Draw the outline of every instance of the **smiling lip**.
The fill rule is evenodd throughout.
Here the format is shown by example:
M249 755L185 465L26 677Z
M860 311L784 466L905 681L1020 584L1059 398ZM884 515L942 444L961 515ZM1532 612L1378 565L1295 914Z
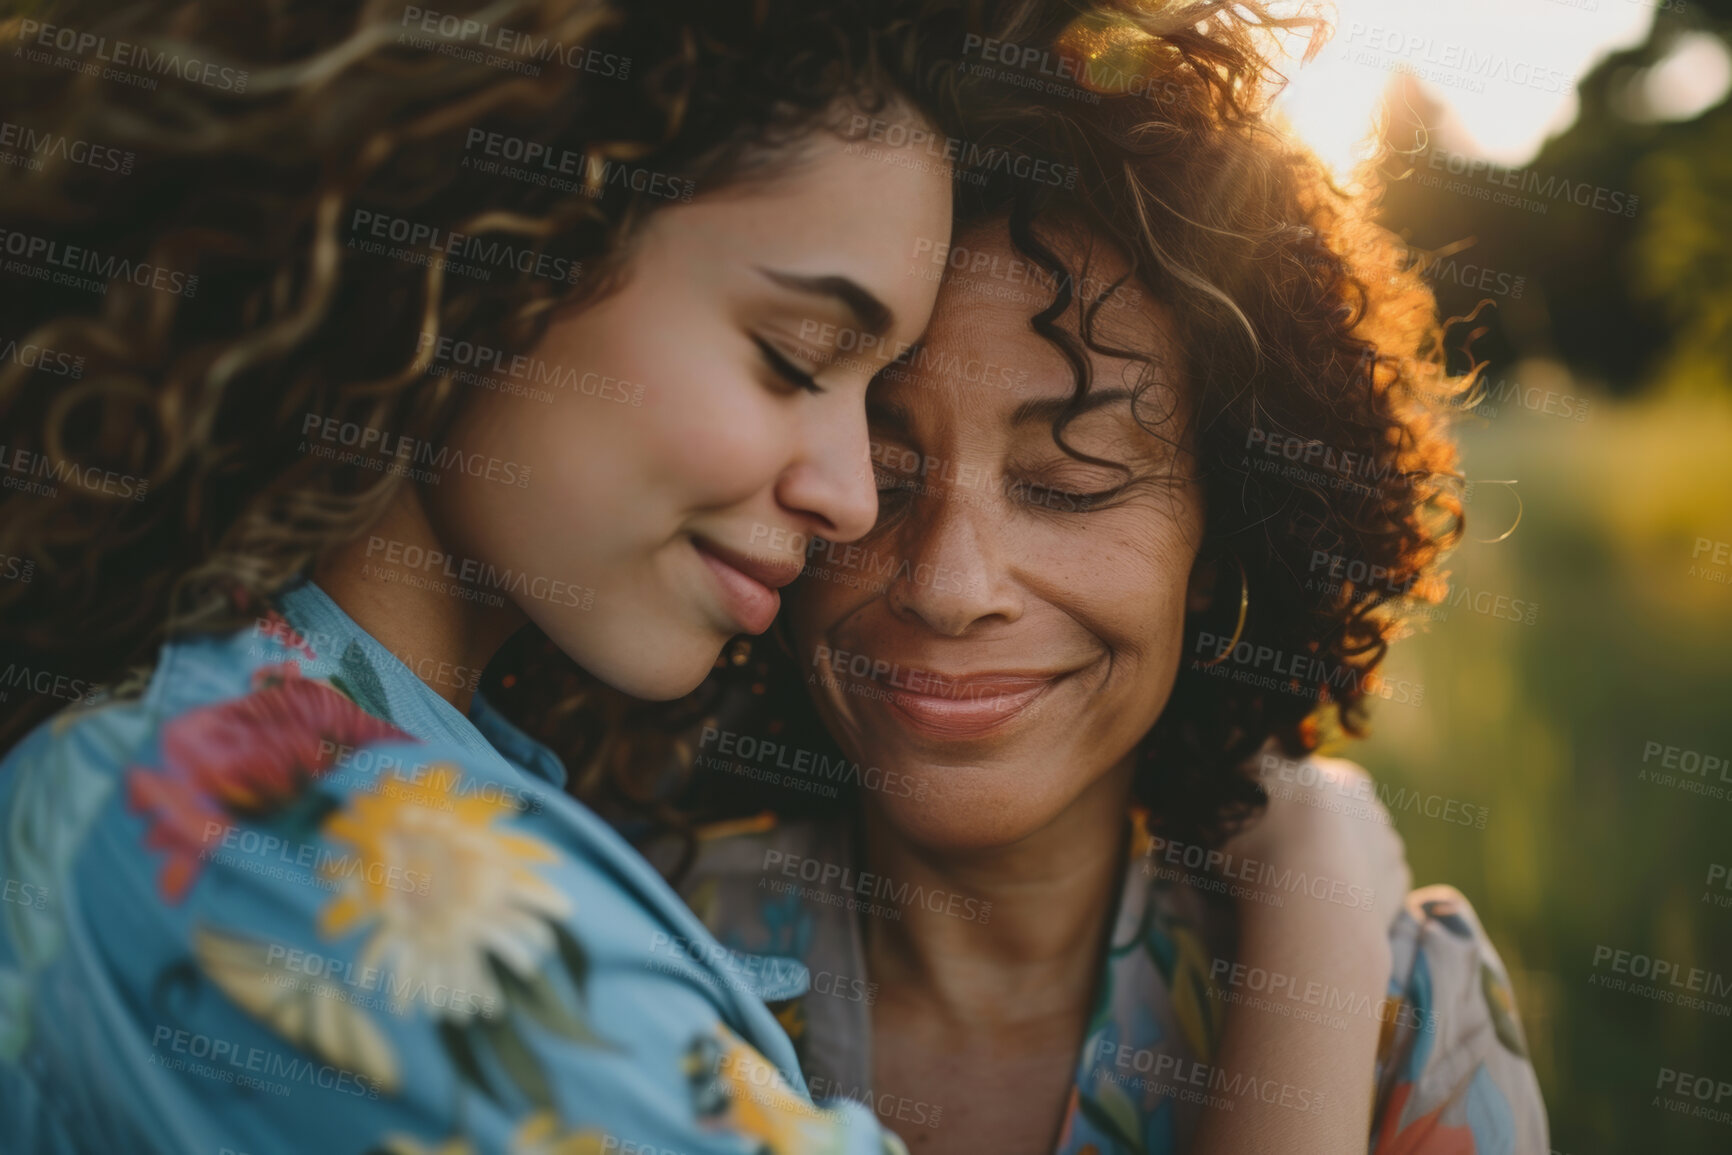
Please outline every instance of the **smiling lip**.
M727 610L744 633L758 634L769 628L780 606L779 588L786 585L799 575L802 567L798 561L790 559L780 563L752 557L705 540L693 538L694 547L715 576Z
M906 676L897 680L910 684L893 686L888 697L893 711L905 724L929 737L945 740L966 740L984 737L1006 726L1022 715L1065 675L1057 674L992 673L955 677L928 671L902 671Z

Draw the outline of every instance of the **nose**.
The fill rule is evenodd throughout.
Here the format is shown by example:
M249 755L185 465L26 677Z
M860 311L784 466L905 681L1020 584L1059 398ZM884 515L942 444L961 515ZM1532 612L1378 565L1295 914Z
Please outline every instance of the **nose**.
M923 493L898 523L895 536L898 547L905 551L906 565L899 560L886 596L895 613L915 619L942 636L962 637L986 621L1013 622L1021 616L1023 606L1019 588L1010 571L1006 536L996 521L989 490L940 483Z
M838 394L831 405L813 405L800 426L800 445L795 459L777 481L776 496L783 507L812 521L816 535L835 542L851 542L865 535L873 527L878 511L877 491L870 457L866 415L859 395L845 397Z

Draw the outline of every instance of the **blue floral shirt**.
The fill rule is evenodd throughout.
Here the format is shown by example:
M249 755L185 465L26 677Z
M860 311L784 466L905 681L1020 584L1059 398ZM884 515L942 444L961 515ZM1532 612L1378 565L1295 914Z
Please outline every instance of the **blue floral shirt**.
M1550 1149L1546 1114L1503 964L1466 899L1449 886L1430 886L1411 892L1390 930L1392 972L1385 999L1375 1004L1331 985L1237 965L1234 907L1208 893L1209 878L1167 865L1138 812L1085 1041L1076 1053L1071 1093L1053 1148L1054 1155L1173 1155L1188 1150L1204 1110L1230 1110L1250 1095L1303 1112L1327 1109L1321 1093L1213 1065L1227 1014L1297 1016L1331 1029L1346 1027L1349 1016L1369 1016L1381 1024L1367 1150L1374 1155L1544 1155ZM733 948L792 956L806 965L812 978L803 994L779 1006L814 1093L855 1097L907 1135L942 1126L953 1105L879 1092L873 1087L872 1010L878 989L867 968L864 918L899 919L913 905L981 924L991 921L990 902L928 890L856 870L851 826L835 820L777 821L769 815L706 828L680 890L720 940ZM680 857L672 843L651 847L651 858L669 867Z
M639 855L600 819L564 794L561 763L475 696L465 718L307 581L299 582L247 631L170 641L141 690L78 703L41 725L0 763L0 1148L10 1154L87 1151L224 1155L284 1153L751 1153L902 1151L858 1103L813 1107L788 1038L761 1000L806 989L802 964L725 951Z

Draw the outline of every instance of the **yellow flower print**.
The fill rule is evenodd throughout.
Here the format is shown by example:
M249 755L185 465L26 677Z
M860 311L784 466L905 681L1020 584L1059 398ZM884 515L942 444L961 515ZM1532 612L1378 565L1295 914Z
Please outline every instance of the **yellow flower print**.
M839 1118L796 1093L773 1064L719 1022L714 1038L702 1037L687 1051L686 1068L703 1117L760 1145L755 1150L773 1155L807 1155L838 1149L841 1140Z
M605 1132L595 1128L561 1133L559 1118L552 1111L538 1111L530 1116L513 1136L510 1155L599 1155L607 1149Z
M357 794L324 824L324 832L334 844L351 846L353 852L332 857L320 871L338 890L321 914L320 930L336 937L362 927L375 927L358 961L361 967L378 967L390 976L387 988L398 1013L420 1001L438 1017L457 1020L493 1015L504 1003L496 966L530 981L556 944L555 922L574 913L569 898L530 868L557 859L554 850L540 840L495 824L516 809L508 801L476 792L460 795L461 770L449 764L434 764L427 773L424 787L392 794Z
M526 1119L512 1137L508 1155L600 1155L607 1150L606 1133L597 1129L563 1132L557 1115L550 1111L537 1111ZM391 1135L380 1150L383 1155L475 1155L473 1144L466 1138L454 1137L437 1146L428 1146L413 1138L401 1135Z

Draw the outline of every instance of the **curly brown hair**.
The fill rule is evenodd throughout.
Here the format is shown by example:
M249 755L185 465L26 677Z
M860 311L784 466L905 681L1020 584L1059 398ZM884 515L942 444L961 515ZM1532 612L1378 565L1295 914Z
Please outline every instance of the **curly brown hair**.
M1089 278L1054 252L1046 226L1077 221L1129 259L1133 283L1170 307L1188 386L1207 515L1203 549L1222 577L1214 608L1188 622L1191 640L1170 700L1141 747L1134 797L1172 838L1216 843L1267 801L1247 762L1272 739L1292 758L1316 750L1328 722L1361 736L1371 698L1412 696L1412 688L1379 680L1376 671L1414 604L1437 598L1437 563L1461 535L1464 520L1453 443L1447 435L1448 398L1471 388L1473 375L1450 377L1434 298L1396 239L1374 221L1379 190L1368 173L1355 192L1344 191L1317 158L1270 123L1271 27L1296 27L1253 4L1206 3L1160 7L1104 1L1077 15L1026 4L1001 34L1074 79L1057 92L1029 98L999 75L977 76L964 104L982 122L1017 117L1027 146L1077 166L1074 188L1002 179L971 190L962 217L1005 215L1015 248L1050 275L1054 293L1030 323L1065 354L1076 373L1075 398L1086 392L1094 316L1121 285L1108 283L1084 303L1080 340L1055 324ZM819 724L793 657L768 644L735 643L704 687L679 704L636 704L559 668L550 647L526 635L493 670L489 691L571 760L575 792L632 831L691 830L697 822L771 809L788 816L849 807L861 783L856 773L820 800L821 782L769 786L739 773L694 772L706 727L743 733L823 767L847 764ZM1242 573L1249 609L1236 632Z
M875 110L898 101L953 132L947 73L934 67L931 46L957 44L980 19L977 3L905 0L443 0L437 11L381 0L322 3L150 0L121 8L101 0L62 0L0 24L0 113L29 135L33 163L0 167L0 351L0 414L7 485L0 493L0 554L31 580L0 581L0 641L12 669L46 671L71 687L121 683L168 633L237 629L283 584L368 526L393 498L402 475L305 452L297 425L306 414L398 433L400 444L438 439L465 391L454 378L429 371L437 340L517 353L532 348L556 310L579 308L609 290L647 216L692 194L771 175L840 109ZM512 180L491 172L477 138L579 159L568 181ZM0 750L62 702L54 695L18 694L0 708ZM376 222L410 260L366 252ZM485 276L461 276L457 256L476 262Z

